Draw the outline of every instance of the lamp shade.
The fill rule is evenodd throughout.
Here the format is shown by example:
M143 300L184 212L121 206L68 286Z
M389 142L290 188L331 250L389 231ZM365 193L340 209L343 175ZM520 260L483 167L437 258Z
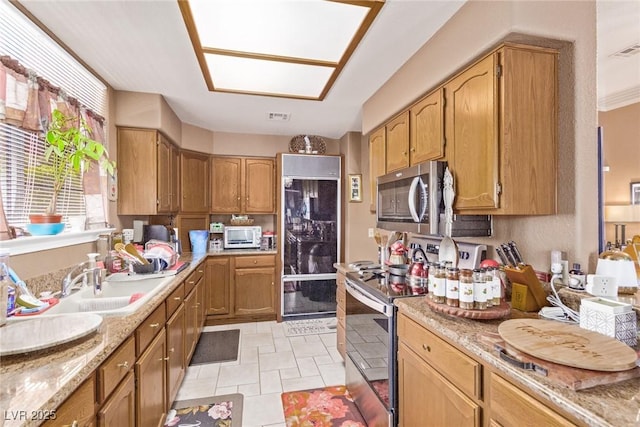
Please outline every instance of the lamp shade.
M623 223L640 222L640 205L632 205L605 205L604 218L605 216L605 222L619 223Z

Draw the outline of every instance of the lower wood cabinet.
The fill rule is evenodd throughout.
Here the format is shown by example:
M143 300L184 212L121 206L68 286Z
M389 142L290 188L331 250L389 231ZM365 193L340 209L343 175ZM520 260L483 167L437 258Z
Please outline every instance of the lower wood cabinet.
M155 426L162 425L166 415L166 386L167 382L165 365L166 345L166 334L164 326L149 346L135 364L135 375L137 380L136 389L136 405L137 411L136 416L137 420L136 425L141 426Z
M116 389L112 395L99 411L97 416L98 422L98 427L109 427L116 426L120 427L135 426L136 415L135 406L135 381L133 371L129 371L125 378Z
M275 258L272 254L262 256L239 256L235 258L234 285L234 312L236 316L256 315L267 314L276 314L275 301L275 294L276 290L275 281Z
M259 320L276 320L276 291L275 254L261 254L252 256L239 255L235 256L211 256L206 261L206 273L204 283L207 320L209 324L220 322L232 323L236 321Z
M186 369L185 358L185 345L186 341L185 330L185 306L181 303L179 307L167 321L166 326L166 358L167 392L166 401L168 409L177 394L180 385L184 377Z
M230 268L231 258L224 256L209 257L206 261L206 273L205 277L206 285L205 295L206 315L228 315L231 313L230 296Z
M63 404L58 407L55 412L55 419L48 420L43 425L47 427L61 427L65 426L90 427L96 426L96 383L95 374L93 374L68 397Z
M404 427L423 426L442 426L479 427L481 423L481 407L448 381L431 366L401 342L398 351L398 380L399 402L399 425Z
M558 427L575 425L567 419L539 401L535 399L497 374L492 373L489 380L490 386L490 413L489 426L513 426L517 425Z

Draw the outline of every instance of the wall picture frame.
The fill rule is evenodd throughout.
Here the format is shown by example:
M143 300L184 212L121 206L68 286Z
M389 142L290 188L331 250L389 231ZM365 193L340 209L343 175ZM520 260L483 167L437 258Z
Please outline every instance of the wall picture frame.
M640 205L640 182L631 182L630 185L630 204L633 205Z
M362 202L362 174L349 174L349 185L348 189L349 193L349 202Z

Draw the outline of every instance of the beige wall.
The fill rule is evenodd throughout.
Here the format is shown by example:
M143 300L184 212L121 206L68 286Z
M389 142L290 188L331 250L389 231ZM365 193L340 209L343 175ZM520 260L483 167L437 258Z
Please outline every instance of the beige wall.
M421 95L445 80L470 61L503 40L530 41L560 49L560 95L558 201L558 215L538 217L494 217L494 237L486 239L464 239L485 243L492 246L513 239L519 244L526 260L539 270L548 270L550 251L556 249L564 251L569 262L578 262L594 271L597 252L597 176L595 168L587 168L583 165L596 164L596 17L595 2L541 2L533 1L497 2L472 0L466 3L429 42L425 45L386 83L363 106L363 133L368 133ZM556 43L539 37L574 43Z
M609 167L609 171L604 173L604 205L628 205L630 201L630 182L640 182L640 102L630 105L605 112L600 112L598 116L600 125L603 131L603 157L604 165ZM626 223L626 237L630 238L636 234L640 234L640 223ZM605 223L606 241L614 242L615 236L613 223Z

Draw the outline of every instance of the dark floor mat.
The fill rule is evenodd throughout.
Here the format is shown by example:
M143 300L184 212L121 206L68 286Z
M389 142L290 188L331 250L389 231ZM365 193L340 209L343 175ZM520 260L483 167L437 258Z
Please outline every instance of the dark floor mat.
M240 329L209 332L202 333L197 345L195 352L190 364L191 365L210 363L216 363L237 360L238 356L239 341Z

